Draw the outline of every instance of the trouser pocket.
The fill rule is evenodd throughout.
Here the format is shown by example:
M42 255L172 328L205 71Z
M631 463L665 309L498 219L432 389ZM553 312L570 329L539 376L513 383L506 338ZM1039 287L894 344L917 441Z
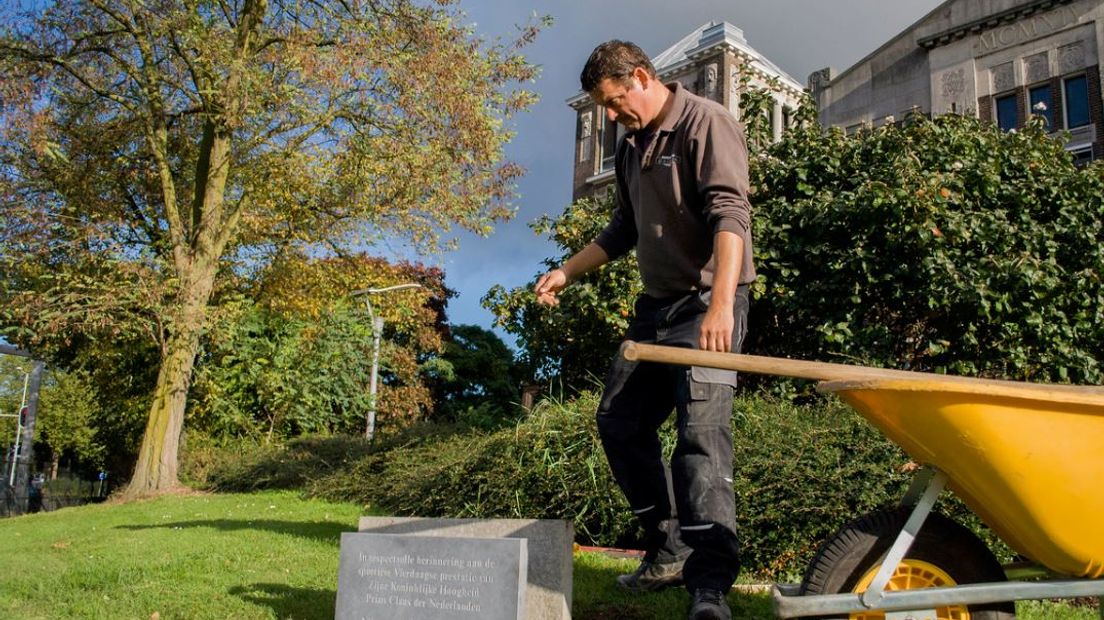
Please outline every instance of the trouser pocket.
M681 523L685 524L717 522L733 528L735 522L732 486L732 442L731 417L735 372L690 367L686 372L686 399L678 404L677 443L672 459L672 466Z

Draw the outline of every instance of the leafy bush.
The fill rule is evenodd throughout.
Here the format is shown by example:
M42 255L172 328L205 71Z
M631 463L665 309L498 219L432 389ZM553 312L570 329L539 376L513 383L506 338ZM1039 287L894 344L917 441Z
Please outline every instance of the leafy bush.
M598 395L586 391L570 401L543 400L517 427L490 432L423 425L371 445L363 441L337 438L299 439L280 450L243 451L210 467L206 483L217 490L236 491L269 488L299 488L311 496L362 503L393 514L436 517L568 519L574 523L579 543L630 547L636 544L636 524L610 474L592 422ZM906 477L898 469L908 461L902 452L838 401L825 399L806 406L748 395L737 400L734 418L735 467L734 480L746 570L759 576L797 575L818 544L846 522L875 507L899 500ZM668 456L674 444L670 425L663 432Z
M810 559L821 542L833 534L844 523L879 506L900 499L907 476L899 471L909 458L852 410L834 398L825 398L811 405L797 405L786 401L746 398L738 400L734 415L734 485L746 566L769 576L791 573Z
M311 436L296 438L283 445L242 441L229 445L220 440L203 437L189 436L184 448L181 466L181 479L198 486L214 488L226 492L242 492L266 489L301 489L318 477L348 466L354 461L370 452L370 447L366 439L343 436Z
M313 494L329 498L362 502L395 514L443 517L567 519L573 521L580 540L605 544L623 543L631 538L633 525L628 510L612 480L594 429L593 414L597 404L595 395L589 393L567 403L545 400L518 426L489 433L472 430L424 439L393 450L382 450L356 462L351 469L318 478L306 489Z
M1104 347L1104 203L1104 166L1075 167L1059 140L1050 139L1038 120L1016 134L975 119L949 115L930 120L919 118L850 136L817 128L794 129L753 167L759 282L749 333L752 349L761 354L857 360L865 364L1035 380L1062 380L1096 383L1103 378L1097 356Z

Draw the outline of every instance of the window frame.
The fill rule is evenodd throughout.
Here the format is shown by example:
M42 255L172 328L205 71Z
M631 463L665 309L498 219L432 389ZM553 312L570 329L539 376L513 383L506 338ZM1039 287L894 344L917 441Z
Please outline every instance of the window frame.
M602 172L614 169L617 144L621 136L621 126L615 121L610 121L605 107L599 107L599 113L602 120L601 130L599 138L599 155L598 159L599 167L598 172ZM606 141L611 128L613 131L613 137L608 154Z
M1016 92L1011 91L1000 95L994 96L993 100L994 112L994 119L999 129L1003 131L1011 131L1019 127L1019 113ZM1011 126L1006 128L1001 124L1001 103L1005 101L1010 101L1012 105L1012 112L1013 116Z
M1088 75L1084 73L1080 74L1062 77L1063 113L1064 128L1070 130L1087 126L1092 124ZM1072 99L1069 95L1069 84L1074 81L1078 81L1084 84L1084 94L1082 102L1084 107L1084 121L1074 126L1071 122L1071 107L1070 103Z
M1048 131L1052 132L1057 130L1054 120L1054 93L1050 83L1041 83L1027 87L1027 92L1028 114L1043 116L1047 123L1047 127ZM1046 92L1046 110L1041 114L1035 111L1035 107L1037 103L1034 96L1036 92Z

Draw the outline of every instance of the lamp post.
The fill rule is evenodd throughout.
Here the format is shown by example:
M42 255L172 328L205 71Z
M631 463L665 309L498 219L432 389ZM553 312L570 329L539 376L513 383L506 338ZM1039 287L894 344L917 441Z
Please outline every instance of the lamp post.
M371 441L374 436L377 405L377 389L380 342L384 324L383 317L375 317L370 300L370 296L381 293L417 288L424 288L421 284L413 283L405 283L386 287L361 289L353 292L352 297L363 296L373 328L373 354L370 378L370 396L369 411L367 416L365 438Z
M9 486L14 487L16 471L21 444L23 415L26 405L27 391L31 373L25 370L21 367L17 367L19 371L24 373L25 377L21 403L16 415L16 438L13 451L9 482Z

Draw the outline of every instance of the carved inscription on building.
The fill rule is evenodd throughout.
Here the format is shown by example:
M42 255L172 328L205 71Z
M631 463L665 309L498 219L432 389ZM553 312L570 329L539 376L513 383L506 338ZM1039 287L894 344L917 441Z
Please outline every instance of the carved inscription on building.
M1054 10L1025 18L1013 23L986 31L978 35L975 51L982 54L1017 45L1051 34L1078 22L1078 14L1072 7L1066 6Z
M944 72L939 78L941 112L963 113L967 107L965 103L968 98L973 98L972 93L967 98L967 76L965 68L959 67Z
M992 80L992 87L994 93L1010 90L1015 87L1015 82L1013 66L1011 62L1008 62L991 68Z
M942 94L945 99L951 101L957 101L965 91L965 70L962 68L945 72L942 77Z
M1024 58L1024 65L1025 79L1026 83L1030 84L1046 80L1050 77L1049 64L1047 52L1041 52Z
M1083 42L1077 40L1077 42L1058 48L1059 67L1062 74L1073 72L1082 69L1086 66L1085 57L1085 51Z

